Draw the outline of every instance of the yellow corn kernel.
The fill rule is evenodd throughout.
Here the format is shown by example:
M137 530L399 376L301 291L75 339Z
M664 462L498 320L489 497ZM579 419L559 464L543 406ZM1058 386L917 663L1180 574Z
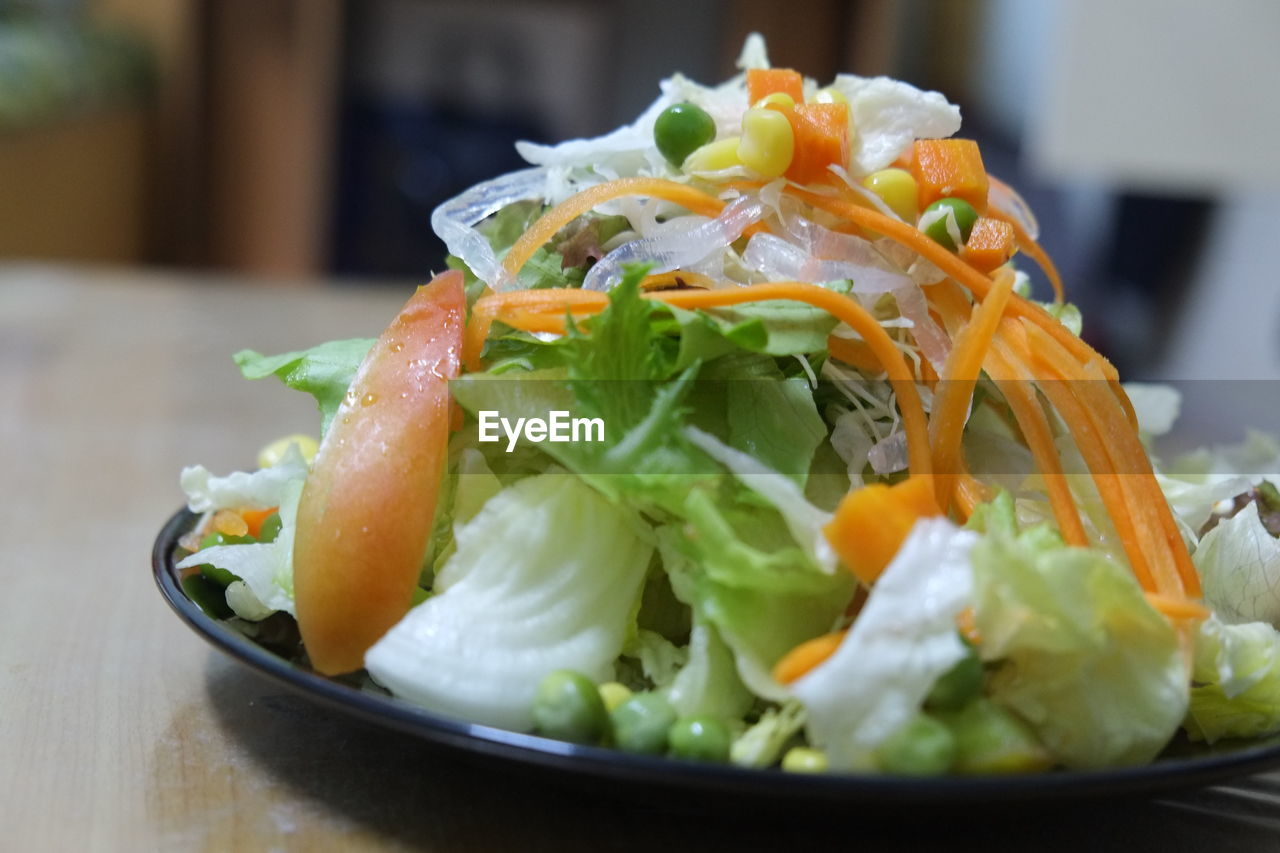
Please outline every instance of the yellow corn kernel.
M740 137L735 136L714 141L698 148L687 157L682 166L683 171L691 173L696 172L716 172L742 165L737 152Z
M914 223L918 217L917 184L913 176L903 169L889 168L872 173L862 180L863 186L879 196L892 211L906 222Z
M297 444L299 450L305 461L309 463L313 460L318 449L318 443L316 439L304 434L292 434L277 439L264 446L259 452L257 461L260 468L271 467L279 463L287 451L290 444Z
M795 100L789 95L783 92L774 92L758 100L752 107L763 108L772 105L779 105L785 107L790 108L795 106Z
M598 691L607 711L612 711L632 697L632 692L629 688L618 682L608 682L598 685Z
M816 92L813 98L813 102L820 103L839 103L849 105L847 98L843 93L834 88L825 88Z
M771 178L782 175L790 165L794 152L794 133L790 122L784 114L770 108L752 108L745 112L742 120L743 136L737 148L738 156L746 167L763 176Z

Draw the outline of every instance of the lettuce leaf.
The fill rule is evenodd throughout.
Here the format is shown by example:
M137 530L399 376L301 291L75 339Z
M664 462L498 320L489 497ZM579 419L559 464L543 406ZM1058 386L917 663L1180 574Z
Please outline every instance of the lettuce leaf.
M733 654L740 679L758 696L782 702L789 692L772 677L771 668L783 655L799 643L834 629L852 596L855 583L845 572L829 575L814 567L792 538L778 514L750 500L736 484L720 484L724 493L716 494L704 485L693 490L688 497L683 524L669 524L658 529L660 555L677 598L692 607L697 620L714 627Z
M373 343L373 339L349 339L329 342L304 350L269 356L248 349L237 352L233 357L243 376L252 380L275 374L287 387L314 395L322 417L321 436L325 433L356 373Z
M983 639L980 649L983 659L998 665L988 682L989 696L1027 721L1057 760L1072 769L1146 763L1157 755L1182 722L1188 702L1187 675L1174 630L1148 603L1128 569L1095 550L1065 547L1056 533L1041 524L1013 535L1013 504L1007 493L975 514L974 527L988 532L972 549L975 623Z
M607 500L576 477L559 473L529 477L501 491L455 533L456 551L438 573L434 596L409 612L365 655L369 674L396 694L430 709L481 724L525 731L532 727L531 705L539 680L555 669L574 669L597 681L611 680L653 551L639 517Z
M1214 617L1202 623L1196 638L1194 661L1194 681L1185 728L1191 740L1213 742L1225 738L1256 738L1280 732L1280 634L1272 626L1259 622L1229 625Z
M1196 567L1201 576L1205 601L1226 624L1233 624L1259 621L1276 625L1280 624L1280 542L1269 533L1261 522L1257 502L1252 500L1237 514L1220 522L1202 538L1193 556Z
M833 770L872 770L875 766L874 751L918 712L935 681L965 656L966 650L956 631L956 617L969 602L972 582L968 561L977 536L943 519L927 519L917 522L901 548L879 579L845 639L829 658L791 685L791 692L807 709L810 741L826 751Z

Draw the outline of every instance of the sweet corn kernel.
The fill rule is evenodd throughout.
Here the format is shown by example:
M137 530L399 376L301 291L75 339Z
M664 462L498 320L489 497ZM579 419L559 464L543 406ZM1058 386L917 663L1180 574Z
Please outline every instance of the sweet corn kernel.
M790 122L786 116L776 110L765 108L752 108L745 111L742 123L743 135L736 151L743 164L753 171L770 178L782 175L790 165L794 152L794 133Z
M829 764L826 754L816 749L801 747L792 747L784 756L781 763L782 769L787 772L800 773L825 773L829 768Z
M740 137L734 136L712 142L702 146L690 154L683 163L682 168L685 172L716 172L742 165L738 152Z
M607 682L598 685L598 691L607 711L611 712L632 697L632 691L624 685L618 682Z
M774 92L758 100L752 107L763 108L772 105L777 105L790 108L795 106L795 101L793 97L783 92Z
M264 446L259 452L257 459L259 467L264 468L271 467L279 462L284 456L290 444L297 444L300 452L306 462L310 463L314 458L318 449L318 443L316 439L304 434L292 434L277 439Z
M875 172L864 178L863 185L881 198L892 211L905 221L914 223L918 217L917 202L917 183L910 173L901 169L891 168Z
M824 88L815 93L813 97L813 102L820 103L841 103L848 106L848 101L845 95L837 89L831 88Z

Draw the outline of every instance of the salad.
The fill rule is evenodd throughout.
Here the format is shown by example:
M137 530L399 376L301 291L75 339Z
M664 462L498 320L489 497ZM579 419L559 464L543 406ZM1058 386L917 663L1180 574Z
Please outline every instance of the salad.
M1166 474L1148 446L1176 417L1177 394L1157 386L1122 386L1113 367L1079 337L1080 319L1037 240L1037 222L1015 191L986 172L977 143L961 137L958 107L897 80L840 75L826 87L768 63L762 39L749 38L734 79L710 88L675 74L637 121L596 139L517 147L531 167L481 184L436 209L431 225L450 249L449 270L417 290L379 338L335 341L275 356L244 350L234 357L247 379L274 376L318 401L319 437L286 437L263 448L258 469L218 476L197 465L180 475L197 526L183 541L184 588L208 612L261 639L297 625L284 653L312 667L460 720L634 752L801 772L987 774L1135 765L1153 761L1173 741L1260 738L1280 731L1280 495L1264 476L1280 447L1258 434L1245 447L1202 451L1199 476ZM1039 265L1054 290L1044 302L1033 297L1025 264Z

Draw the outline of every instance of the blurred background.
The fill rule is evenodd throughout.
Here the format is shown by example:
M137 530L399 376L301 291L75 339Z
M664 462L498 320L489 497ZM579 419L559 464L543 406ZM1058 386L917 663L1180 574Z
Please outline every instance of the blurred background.
M1256 0L724 0L0 0L0 258L227 271L265 282L421 280L442 267L443 249L427 225L432 207L478 180L521 166L511 142L599 134L635 117L657 94L657 80L677 69L705 83L726 78L748 30L765 33L774 65L795 67L822 81L841 71L891 75L944 93L963 107L965 134L980 140L989 169L1021 189L1041 219L1043 235L1086 319L1086 336L1130 376L1193 378L1280 378L1280 292L1266 250L1275 242L1276 192L1280 184L1280 102L1273 90L1280 73L1280 2Z

